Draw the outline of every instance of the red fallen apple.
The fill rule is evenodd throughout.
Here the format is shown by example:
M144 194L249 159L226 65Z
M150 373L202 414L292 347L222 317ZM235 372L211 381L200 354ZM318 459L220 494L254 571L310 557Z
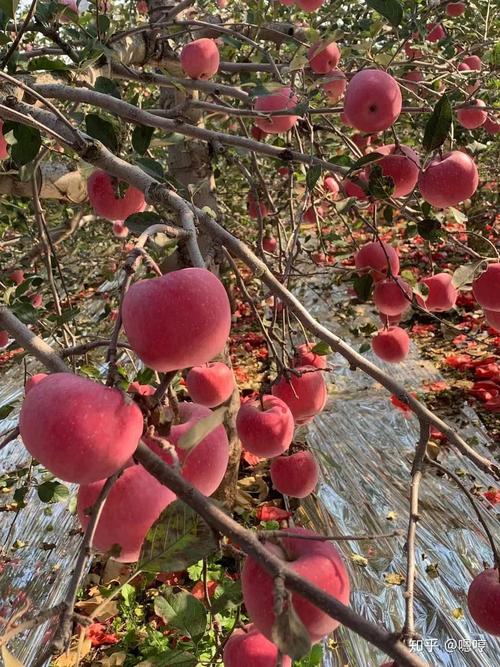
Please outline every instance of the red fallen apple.
M477 99L473 101L475 106L471 106L457 109L456 114L457 120L461 126L467 129L474 129L484 124L487 118L487 111L484 109L485 105L484 101Z
M90 203L97 215L113 222L118 221L123 221L129 216L135 213L142 212L146 206L144 195L141 191L134 187L116 179L103 170L96 170L89 177L87 183L87 190Z
M304 343L296 348L294 356L294 367L307 366L312 366L321 369L326 369L328 365L326 356L317 354L312 351L314 344L310 344Z
M298 104L298 99L289 87L284 87L278 91L258 97L254 104L254 110L265 113L267 112L284 111L292 109ZM296 124L299 116L291 115L274 115L266 118L262 117L255 120L255 125L267 133L276 134L287 132Z
M172 426L168 437L168 442L175 446L176 453L181 467L181 475L207 497L212 495L221 483L227 468L229 453L229 445L226 432L222 425L217 426L204 437L199 444L190 450L182 449L179 444L180 438L189 431L201 420L211 415L212 411L206 407L195 403L183 402L179 404L180 423ZM170 452L166 449L162 449L156 441L146 438L145 440L149 447L159 455L166 463L172 464L173 460Z
M7 346L9 340L9 336L8 332L4 330L0 330L0 348L3 348Z
M412 292L411 288L405 281L398 277L394 278L387 278L376 283L373 293L373 300L379 311L387 315L398 315L406 310L412 299Z
M328 542L292 537L282 537L279 545L274 543L264 543L267 549L285 561L287 565L303 578L339 600L344 604L348 604L350 593L349 578L339 553L334 545ZM252 557L247 557L244 562L241 575L243 598L250 619L263 635L270 639L275 618L274 605L274 588L273 578ZM339 623L298 594L292 593L290 601L309 634L312 642L317 642L337 628ZM286 529L297 535L312 537L316 535L313 531L300 528Z
M183 48L180 55L180 60L181 66L185 74L193 79L201 79L205 80L213 77L219 69L220 59L219 51L216 43L213 39L205 38L201 38L187 44Z
M111 475L127 462L135 450L143 430L143 417L137 405L129 400L118 390L69 373L56 373L48 376L30 388L23 402L19 424L21 437L28 452L56 476L65 481L83 484L101 480Z
M303 451L287 456L280 456L273 459L270 468L270 474L273 486L279 493L297 498L303 498L310 494L315 488L317 484L319 475L319 467L313 454L308 451Z
M500 262L488 264L487 269L474 280L472 284L472 290L474 297L479 304L485 309L493 311L500 311Z
M253 625L249 624L242 629L238 628L231 635L224 648L223 657L223 661L224 667L275 667L277 662L278 650L276 646L259 632ZM283 667L291 667L291 658L283 655L282 662Z
M312 366L301 366L294 369L302 374L297 376L292 374L289 379L282 377L272 386L272 394L286 403L290 409L296 423L301 424L309 422L313 417L321 412L326 404L327 396L326 383L321 371Z
M321 85L329 102L333 103L339 100L344 94L347 85L347 81L344 73L336 68L329 73L328 80L324 81Z
M336 199L339 192L339 184L337 180L332 176L328 176L324 178L323 183L324 188L332 199Z
M484 309L483 310L486 321L489 326L497 331L500 331L500 311L496 311Z
M310 47L307 53L310 68L317 74L328 74L336 67L340 59L340 50L338 46L335 42L329 42L320 41Z
M366 69L356 73L347 86L344 103L344 112L352 125L359 131L370 133L386 130L395 122L401 113L402 101L401 91L398 84L394 78L382 70Z
M473 580L469 588L467 597L468 609L470 614L477 625L486 632L493 635L500 636L500 574L498 569L487 569L476 576Z
M112 487L102 510L92 542L92 547L101 552L109 552L115 544L119 547L119 554L114 558L120 562L134 562L139 559L141 548L148 531L164 509L176 498L175 494L159 482L140 465L133 464L125 469ZM77 512L81 525L85 530L90 520L88 513L97 499L106 480L102 480L80 486L78 493Z
M440 208L444 208L455 205L471 197L476 191L479 180L478 171L473 159L467 154L461 151L453 151L440 157L433 158L425 170L420 173L418 184L422 197L433 206Z
M360 272L365 272L369 270L377 275L373 277L380 279L387 275L387 269L389 264L392 275L398 275L400 267L398 252L390 245L381 241L373 241L365 244L358 250L355 256L355 263L356 269Z
M199 268L185 268L156 278L139 281L128 290L123 300L122 311L124 329L132 348L145 364L154 370L166 372L206 363L222 351L230 331L231 319L230 304L224 287L218 278L208 270Z
M461 15L465 12L466 8L465 4L462 2L451 2L446 5L446 13L451 17L457 17Z
M225 364L221 362L212 362L200 366L196 366L191 368L186 377L186 386L189 394L194 402L210 408L216 407L227 400L231 395L235 387L235 382L233 371Z
M382 170L382 174L392 178L394 186L393 197L400 197L408 195L415 187L417 183L420 170L420 160L418 154L408 146L391 144L375 148L376 152L386 156L376 163Z
M409 351L410 341L408 334L405 330L397 326L390 326L389 328L380 330L376 336L372 340L372 348L375 354L381 359L387 362L394 363L398 363L404 360L407 356Z
M239 438L244 449L257 456L264 458L276 456L286 451L292 442L294 430L294 422L292 413L286 403L277 397L266 395L261 400L247 401L241 405L236 418L236 427Z
M265 202L261 200L257 201L252 193L249 193L247 201L247 208L248 214L250 218L258 220L260 218L264 218L268 216L269 212Z
M425 300L416 294L416 299L421 306L431 312L444 312L450 310L455 304L458 297L458 292L452 282L452 275L445 273L439 273L427 278L423 278L420 282L427 286L429 291Z
M437 42L444 38L446 36L446 32L441 24L431 23L427 25L427 29L426 40L432 43Z
M277 239L270 235L265 235L262 240L262 244L263 250L270 253L274 253L277 247Z
M8 150L8 145L6 141L5 140L3 133L3 122L4 121L0 120L0 160L6 159L9 155Z
M40 374L36 374L33 376L29 377L26 381L24 389L26 394L35 386L45 378L49 376L45 373L38 373Z

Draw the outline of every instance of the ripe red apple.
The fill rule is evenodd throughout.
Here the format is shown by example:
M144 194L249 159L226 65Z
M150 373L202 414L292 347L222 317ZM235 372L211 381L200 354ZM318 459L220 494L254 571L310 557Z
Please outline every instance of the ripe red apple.
M326 369L328 365L326 356L317 354L312 351L314 344L310 344L304 343L296 348L294 356L294 366L313 366L320 369Z
M262 244L263 250L270 253L274 253L277 247L277 240L271 235L265 235L262 240Z
M150 385L143 385L136 381L130 383L127 389L127 393L137 394L141 396L150 396L154 395L155 391L154 387Z
M427 25L427 32L426 37L427 41L432 43L437 42L444 38L446 36L446 32L441 24L431 23Z
M320 205L316 206L311 206L306 209L303 216L303 223L309 224L316 225L321 219L325 217L326 211L324 207Z
M8 278L14 282L17 286L23 283L25 279L24 272L22 269L16 269L8 274Z
M411 41L409 41L404 44L404 48L406 56L410 59L417 59L422 57L423 53L421 49L416 48L413 46Z
M321 252L315 252L311 254L311 259L316 265L320 266L324 264L326 259L325 253Z
M102 510L91 546L101 552L109 552L115 544L121 549L115 559L120 562L134 562L139 559L141 548L148 531L164 509L176 498L175 494L159 482L140 465L133 464L125 469L113 485ZM106 480L101 480L80 486L78 493L77 512L81 525L85 530L90 520L88 513L96 501Z
M332 199L336 199L339 192L339 184L337 180L332 176L328 176L324 178L323 183L324 188Z
M142 212L145 208L146 204L143 193L134 187L127 184L123 181L119 181L104 171L102 170L96 170L90 176L87 182L88 197L91 205L97 215L111 221L124 221L126 218L134 213Z
M120 222L114 222L112 227L113 233L116 238L122 239L127 237L129 233L129 228L124 225Z
M424 171L420 173L418 184L422 197L433 206L440 208L444 208L455 205L471 197L476 191L479 180L477 168L473 159L467 154L461 151L452 151L441 158L437 157L432 160Z
M394 278L387 278L376 283L373 293L373 300L378 309L383 313L387 315L398 315L406 310L411 302L412 296L412 288L402 279L398 277Z
M369 196L367 192L363 188L360 184L351 179L344 179L342 182L342 187L344 192L347 197L353 197L361 201L367 200ZM367 174L366 170L363 170L357 174L357 180L361 183L367 188L368 187Z
M57 0L57 4L62 5L60 6L66 7L76 14L79 14L79 8L78 10L77 0ZM58 17L59 23L67 23L71 20L68 14L64 9Z
M344 111L352 125L357 129L364 132L371 133L386 130L396 121L400 114L402 105L402 98L399 86L394 78L382 70L366 69L355 74L347 86L344 103Z
M446 13L451 17L457 17L461 15L465 12L466 8L465 4L462 2L451 2L446 5Z
M210 408L215 407L226 401L231 395L235 386L235 382L233 371L225 364L221 362L213 362L191 368L186 377L186 386L190 396L194 402Z
M230 304L224 287L218 278L208 270L199 268L187 268L172 272L160 277L137 282L127 291L122 304L123 325L131 347L147 366L158 371L172 371L206 363L222 352L230 331L231 319Z
M265 458L276 456L286 451L292 442L294 430L294 423L293 416L287 404L276 396L264 395L261 400L247 401L241 405L236 418L236 427L239 438L244 449L257 456Z
M470 106L465 108L459 108L456 112L457 122L463 127L467 129L474 129L484 124L487 118L487 111L482 108L486 106L484 101L476 99L474 102L474 106Z
M268 134L268 132L266 132L257 126L255 124L251 129L251 133L252 137L258 141L262 141Z
M277 647L256 629L253 625L249 624L242 629L238 628L231 635L224 648L223 657L223 661L224 667L275 667L277 661L278 651ZM283 655L282 662L283 667L291 667L291 658Z
M270 468L270 474L273 486L279 493L297 498L303 498L310 494L315 488L318 482L319 472L319 467L313 454L309 451L303 451L287 456L280 456L273 459Z
M500 311L496 311L484 309L483 311L486 321L489 326L497 331L500 331Z
M3 122L4 121L0 120L0 160L2 160L8 158L9 154L8 153L8 145L6 141L5 140L3 133Z
M264 543L267 549L284 560L288 566L305 579L344 604L348 604L350 593L349 579L341 557L335 546L329 542L291 537L287 538L283 537L280 541L280 545L274 543ZM264 636L270 638L275 619L274 604L274 580L252 557L247 557L244 562L241 575L243 598L249 617ZM291 602L296 612L309 633L312 642L317 642L337 628L339 623L298 594L292 593ZM293 528L286 531L312 538L316 535L313 531L300 528Z
M0 348L3 348L7 346L9 340L9 336L8 332L4 330L0 330Z
M410 343L410 339L406 331L398 326L390 326L389 328L380 330L372 340L372 348L375 354L381 359L387 362L394 363L398 363L404 360L408 355Z
M56 476L63 480L82 484L101 480L111 475L128 461L136 448L143 429L143 419L140 409L118 390L69 373L56 373L48 376L30 388L23 402L19 424L22 439L29 453Z
M417 300L421 306L431 312L442 312L447 311L454 307L459 294L452 282L452 275L445 273L439 273L427 278L423 278L420 282L427 286L429 290L428 294L425 300L417 295Z
M187 44L183 48L180 55L180 64L185 74L192 79L210 79L217 73L220 62L220 57L218 48L215 40L207 38L201 38Z
M400 313L396 315L390 316L383 313L379 312L379 318L385 329L386 328L395 325L399 324L402 318L410 310L409 306L405 312Z
M482 62L480 58L476 55L471 55L466 57L464 57L462 62L468 66L470 70L472 70L481 71L482 67Z
M322 83L321 86L324 91L327 98L330 103L333 103L339 100L344 94L347 85L347 81L345 75L341 70L334 68L329 74L328 80Z
M408 195L415 187L417 183L420 170L420 160L418 154L408 146L391 144L375 148L376 152L380 153L386 156L377 163L381 167L383 175L391 177L394 184L393 197L400 197Z
M30 298L31 305L36 309L41 308L43 302L43 298L41 294L37 293L31 295Z
M147 15L149 11L147 0L139 0L136 5L137 10L139 14L143 15Z
M424 80L422 73L418 70L412 70L405 73L402 78L407 82L406 85L412 92L418 92L419 88L420 88L418 84Z
M500 582L498 569L487 569L476 576L473 580L469 588L467 597L468 609L470 614L475 622L481 629L490 634L500 636Z
M45 373L38 373L40 374L36 374L33 376L29 377L26 381L24 389L26 394L35 386L45 378L49 376Z
M488 116L482 127L489 134L496 134L500 132L500 121L499 121L495 119L490 116Z
M207 497L212 495L221 483L227 468L229 453L229 445L227 435L223 425L217 426L204 437L199 444L190 450L182 449L179 445L180 437L190 431L200 420L212 415L212 410L196 403L182 402L179 406L180 423L173 425L168 436L168 442L175 446L176 453L181 467L181 475ZM172 454L166 449L162 449L158 442L153 439L145 438L146 442L150 448L169 464L173 463Z
M254 104L254 109L263 113L276 111L293 109L298 103L298 99L289 87L284 87L278 91L258 97ZM255 120L255 125L266 132L273 134L284 133L291 129L297 122L299 116L291 115L274 115L267 118L260 117Z
M340 59L340 50L338 46L335 42L330 42L320 41L311 46L307 53L310 68L317 74L328 74L336 67Z
M400 267L398 252L390 245L381 241L373 241L365 244L359 249L355 256L355 263L356 269L360 272L365 272L370 269L375 279L380 279L387 275L387 269L389 264L392 275L398 275Z
M303 11L311 12L315 11L324 4L325 0L295 0L295 2Z
M483 309L494 311L500 311L500 262L488 264L487 269L472 282L472 290L475 300L481 305Z
M295 422L299 424L308 423L312 418L323 410L327 399L327 390L325 381L321 371L312 366L301 366L294 369L302 374L298 376L292 374L289 380L282 376L272 387L272 394L286 403L292 412Z
M252 193L249 193L247 201L247 208L248 214L250 218L258 220L260 218L264 218L268 216L269 212L265 202L261 200L257 201Z

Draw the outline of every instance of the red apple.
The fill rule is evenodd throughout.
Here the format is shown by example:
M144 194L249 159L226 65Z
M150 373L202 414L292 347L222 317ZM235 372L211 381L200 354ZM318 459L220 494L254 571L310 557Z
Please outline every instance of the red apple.
M406 310L412 299L412 291L410 286L402 279L398 277L394 278L387 278L376 283L373 293L373 300L379 311L387 315L398 315Z
M426 37L427 41L432 43L437 42L444 38L446 36L446 32L441 24L431 23L427 25L427 32Z
M300 375L291 375L289 379L282 377L272 386L272 394L279 398L287 404L291 411L295 420L298 424L307 423L316 415L322 411L325 405L327 398L327 393L326 384L321 371L312 366L301 366L294 369L302 374Z
M361 201L368 200L369 195L363 188L360 184L351 179L344 179L341 184L344 192L347 197L353 197ZM358 181L366 188L368 188L367 173L364 169L356 175Z
M481 305L483 309L494 311L500 311L500 262L488 264L487 269L474 280L472 284L472 290L475 300Z
M6 159L9 155L8 150L8 145L5 140L3 133L3 122L4 121L0 120L0 160Z
M146 204L143 193L134 187L127 184L123 181L119 181L104 171L100 170L96 170L89 177L87 183L88 194L90 203L97 215L111 221L124 221L126 218L134 213L142 212L145 208Z
M417 183L420 170L420 160L418 154L408 146L391 144L375 148L376 152L380 153L386 156L377 163L381 168L383 175L391 177L394 184L393 197L400 197L408 195L415 187Z
M231 322L230 304L224 287L218 278L208 270L199 268L185 268L156 278L139 281L128 290L123 300L122 311L124 329L132 348L145 364L154 370L166 372L206 363L222 352L229 334Z
M340 59L340 50L338 46L335 42L329 42L320 41L310 47L307 53L310 67L316 74L328 74L336 67Z
M215 40L207 38L201 38L187 44L183 47L180 56L180 61L182 69L187 76L193 79L210 79L216 74L219 68L220 60L219 51Z
M269 253L273 254L275 251L277 247L277 241L274 237L270 235L265 235L262 240L262 244L263 250Z
M275 667L277 662L278 650L276 646L259 632L253 625L249 624L242 629L238 628L231 635L224 648L223 657L223 661L224 667ZM283 667L291 667L291 659L287 656L283 656L282 661Z
M276 111L293 109L299 101L290 88L284 87L278 91L258 97L254 104L254 109L263 113ZM276 134L287 132L296 124L299 116L291 115L274 115L266 118L260 117L255 120L255 125L267 133Z
M268 132L266 132L257 126L255 124L251 129L251 133L252 137L258 141L262 141L268 134Z
M26 381L24 389L26 394L35 386L45 378L49 376L45 373L38 373L40 374L36 374L33 376L29 377Z
M419 88L420 88L418 84L424 80L422 73L418 70L412 70L405 73L402 78L406 81L406 87L410 89L413 92L418 92Z
M407 356L409 351L410 341L408 334L405 330L397 326L390 326L389 328L380 330L376 336L372 340L372 348L375 354L381 359L387 362L394 363L398 363L404 360Z
M324 4L325 0L295 0L295 2L303 11L311 12L315 11Z
M0 348L3 348L7 346L9 340L9 336L8 332L4 330L0 330Z
M135 450L143 430L143 418L140 409L118 390L69 373L56 373L48 376L30 388L23 402L19 424L22 439L29 453L56 476L63 480L82 484L101 480L111 475L127 462Z
M329 73L328 80L321 83L321 86L324 91L327 98L330 103L333 103L339 100L344 94L347 85L347 81L344 73L336 68Z
M473 100L474 106L469 106L465 108L459 108L456 112L457 122L463 127L467 129L474 129L484 124L487 118L487 111L482 108L486 106L483 100Z
M265 202L261 200L257 201L252 193L249 193L247 201L247 208L249 217L256 220L267 217L269 213L268 209Z
M332 199L336 199L339 192L339 184L335 177L331 176L324 177L323 185L325 189L329 195Z
M297 498L303 498L310 494L315 488L317 484L319 475L319 467L313 454L309 451L303 451L287 456L280 456L273 459L270 468L270 474L273 486L279 493Z
M486 321L489 326L497 331L500 331L500 311L496 311L484 309L483 311Z
M314 344L308 344L304 343L296 348L294 356L294 366L312 366L321 369L326 369L328 365L326 356L317 354L312 351Z
M446 5L446 13L451 17L457 17L461 15L465 12L466 8L465 4L462 2L451 2Z
M420 282L427 286L429 291L425 300L417 295L417 301L426 309L431 312L442 312L447 311L454 307L459 294L452 282L452 275L445 273L439 273L427 278L423 278Z
M381 241L373 241L365 244L359 249L355 256L355 263L356 269L360 272L365 272L370 269L375 275L374 278L379 279L387 275L387 268L390 267L392 275L398 275L400 267L398 252L390 245Z
M500 121L499 121L495 119L490 116L488 116L482 127L489 134L496 134L500 132Z
M309 224L316 225L321 219L325 217L326 211L324 207L320 205L316 206L311 206L306 209L303 216L303 223Z
M210 408L215 407L226 401L231 395L235 387L235 382L233 372L227 365L221 362L213 362L191 368L186 377L186 386L190 396L194 402Z
M344 104L344 111L351 124L360 131L370 133L386 130L396 121L400 114L402 105L402 98L399 86L393 77L381 70L365 69L355 74L347 86Z
M294 426L293 415L285 402L275 396L265 395L261 400L247 401L241 405L236 418L236 427L239 438L244 449L257 456L265 458L276 456L287 450L293 440Z
M473 159L467 154L461 151L453 151L440 157L434 158L420 175L418 183L422 197L433 206L439 208L444 208L455 205L471 197L476 191L479 180L478 171Z
M8 274L8 278L13 281L16 285L19 285L23 283L25 279L24 272L22 269L16 269Z
M114 222L112 228L114 236L119 239L123 239L127 237L129 233L129 228L124 225L120 222Z
M471 56L464 57L462 62L471 70L481 71L482 67L482 62L480 58L476 55L469 55Z
M467 597L468 609L470 614L475 622L481 629L490 634L500 636L500 574L498 569L486 569L474 578L469 588Z
M279 545L274 543L265 543L266 548L280 558L299 575L325 592L333 596L344 604L348 604L350 593L349 579L341 557L335 546L328 542L311 539L301 539L297 537L282 537ZM272 576L267 573L257 561L248 556L244 562L241 575L243 598L249 617L264 636L270 638L275 619L274 604L274 584ZM292 593L291 600L295 611L308 631L312 642L317 642L337 628L339 623L297 593ZM312 531L300 528L286 529L294 534L313 538L316 534Z

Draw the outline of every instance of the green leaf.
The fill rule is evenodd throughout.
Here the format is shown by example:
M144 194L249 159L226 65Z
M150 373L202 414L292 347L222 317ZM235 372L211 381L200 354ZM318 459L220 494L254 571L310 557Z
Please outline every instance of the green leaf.
M150 211L143 211L145 212L135 213L129 216L126 220L126 225L133 233L139 234L152 225L160 224L164 224L164 220L157 213Z
M38 314L36 309L32 305L29 301L23 301L18 301L11 306L12 311L23 323L27 324L31 324L35 323L38 319Z
M165 651L163 649L160 656L154 655L154 662L147 660L143 662L144 665L149 664L154 664L154 667L196 667L200 664L195 656L190 653L176 650L169 650Z
M38 486L37 491L39 497L42 502L48 503L61 502L65 500L69 497L69 491L66 486L56 481L47 481Z
M19 2L19 0L0 0L0 12L4 14L4 19L9 20L14 18L16 13Z
M121 94L118 86L115 81L103 76L99 76L95 81L94 90L101 93L109 95L116 98L121 99Z
M206 523L201 519L197 513L179 500L176 500L167 507L150 530L143 546L138 569L147 572L161 572L181 571L208 555L215 552L218 546L215 537Z
M311 191L313 190L317 182L321 175L322 169L320 165L314 165L308 169L306 176L306 182L307 188Z
M15 141L11 146L10 155L18 167L25 165L32 161L38 154L41 144L41 137L40 133L37 129L24 125L16 123L9 123L7 127L6 131L12 130Z
M356 171L360 169L373 162L376 162L384 158L385 156L378 152L374 152L366 155L360 158L352 165L350 170L351 172Z
M132 608L135 602L136 598L136 591L134 587L129 583L125 583L121 588L120 593L123 599L124 603L127 607Z
M389 176L384 176L381 167L378 165L374 165L370 171L368 186L369 193L376 199L387 199L393 194L394 188L394 180Z
M164 171L162 165L158 162L148 157L138 158L137 157L136 162L146 174L160 181L164 180Z
M397 28L401 24L403 17L403 9L397 0L367 0L367 5L386 18L392 26Z
M158 616L167 624L176 628L184 635L189 637L196 642L204 635L207 624L207 612L202 602L186 591L182 590L176 593L172 592L168 593L164 596L157 596L154 601L154 612Z
M352 167L353 163L353 160L347 155L338 155L327 159L330 163L335 165L348 167Z
M242 596L241 585L239 581L233 581L230 579L226 578L220 583L219 583L214 593L211 605L211 610L213 614L220 613L225 610L232 609L242 603Z
M329 345L323 341L320 341L312 347L311 351L315 354L316 354L320 356L325 356L331 354L332 351Z
M369 274L365 274L361 275L355 274L353 278L353 287L359 300L365 302L370 298L373 282L372 278Z
M14 410L15 406L14 404L8 404L0 407L0 420L5 418L9 416L13 410Z
M452 108L445 92L435 106L433 111L426 125L423 140L423 146L425 150L430 151L437 149L444 143L449 133L452 123Z
M360 346L358 351L361 355L362 354L370 350L371 348L371 347L370 343L366 342L363 342Z
M91 113L86 115L85 120L86 129L88 134L102 143L111 151L116 154L118 151L118 141L113 124L109 121L96 114Z
M145 154L148 149L154 132L154 128L146 126L141 125L137 125L134 129L132 135L132 144L135 151L141 155Z
M300 659L309 653L311 649L311 642L309 634L294 608L292 604L288 604L283 610L281 614L276 618L272 628L272 640L277 646L283 655L288 655L294 660Z
M417 222L417 231L420 236L426 240L430 241L434 241L438 240L441 236L441 223L437 219L433 218L426 218Z
M50 71L67 71L71 69L71 68L68 64L61 60L47 57L48 56L42 56L35 58L31 59L28 64L28 71L35 71L39 70Z
M473 263L463 265L458 267L453 274L452 280L452 284L458 289L465 285L470 284L479 273L482 267L486 268L486 263L481 260L480 261Z
M179 438L177 445L184 450L192 450L209 434L216 428L223 423L227 408L223 406L213 411L207 416L198 421Z
M320 667L322 664L323 652L323 648L321 644L315 644L312 648L309 655L304 658L299 662L296 663L296 667Z

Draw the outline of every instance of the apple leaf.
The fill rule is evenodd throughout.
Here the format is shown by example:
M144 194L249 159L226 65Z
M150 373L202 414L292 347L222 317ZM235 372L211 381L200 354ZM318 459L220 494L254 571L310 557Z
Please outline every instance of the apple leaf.
M118 141L113 124L109 121L96 114L91 113L86 115L85 122L87 133L92 137L98 140L111 151L115 154L118 152Z
M221 407L213 411L208 416L203 418L198 421L186 432L180 437L177 444L181 449L190 450L197 446L204 438L216 428L223 423L224 418L226 411L226 407Z
M453 286L458 289L465 285L470 284L479 273L479 268L483 265L485 269L487 265L481 259L480 261L473 263L462 265L457 268L453 274L452 281Z
M447 95L444 93L435 106L433 111L426 125L423 140L423 146L425 150L430 151L437 149L444 143L449 133L452 123L452 109Z
M397 27L401 24L403 17L403 9L397 0L367 0L367 5L386 18L393 27Z
M321 356L325 356L331 354L332 351L329 345L323 341L320 341L312 347L311 351L315 354Z
M132 135L132 144L135 151L141 155L144 155L148 149L154 132L154 128L149 126L137 125L134 129Z
M419 235L426 240L431 241L437 241L441 236L441 224L438 219L432 218L426 218L417 222L417 230Z
M351 167L349 173L356 171L373 162L376 162L382 159L385 156L377 152L373 152L358 159Z
M317 182L321 175L322 169L320 165L314 165L308 169L306 176L306 182L307 188L311 191L313 190Z
M155 614L171 627L174 627L181 631L182 635L190 637L195 642L201 638L205 632L207 624L207 613L203 603L187 591L182 590L176 593L170 592L163 596L157 596L154 601L154 608Z
M308 632L292 605L288 604L276 619L272 629L272 640L276 645L282 654L290 656L294 660L298 660L308 654L311 649L311 640Z

